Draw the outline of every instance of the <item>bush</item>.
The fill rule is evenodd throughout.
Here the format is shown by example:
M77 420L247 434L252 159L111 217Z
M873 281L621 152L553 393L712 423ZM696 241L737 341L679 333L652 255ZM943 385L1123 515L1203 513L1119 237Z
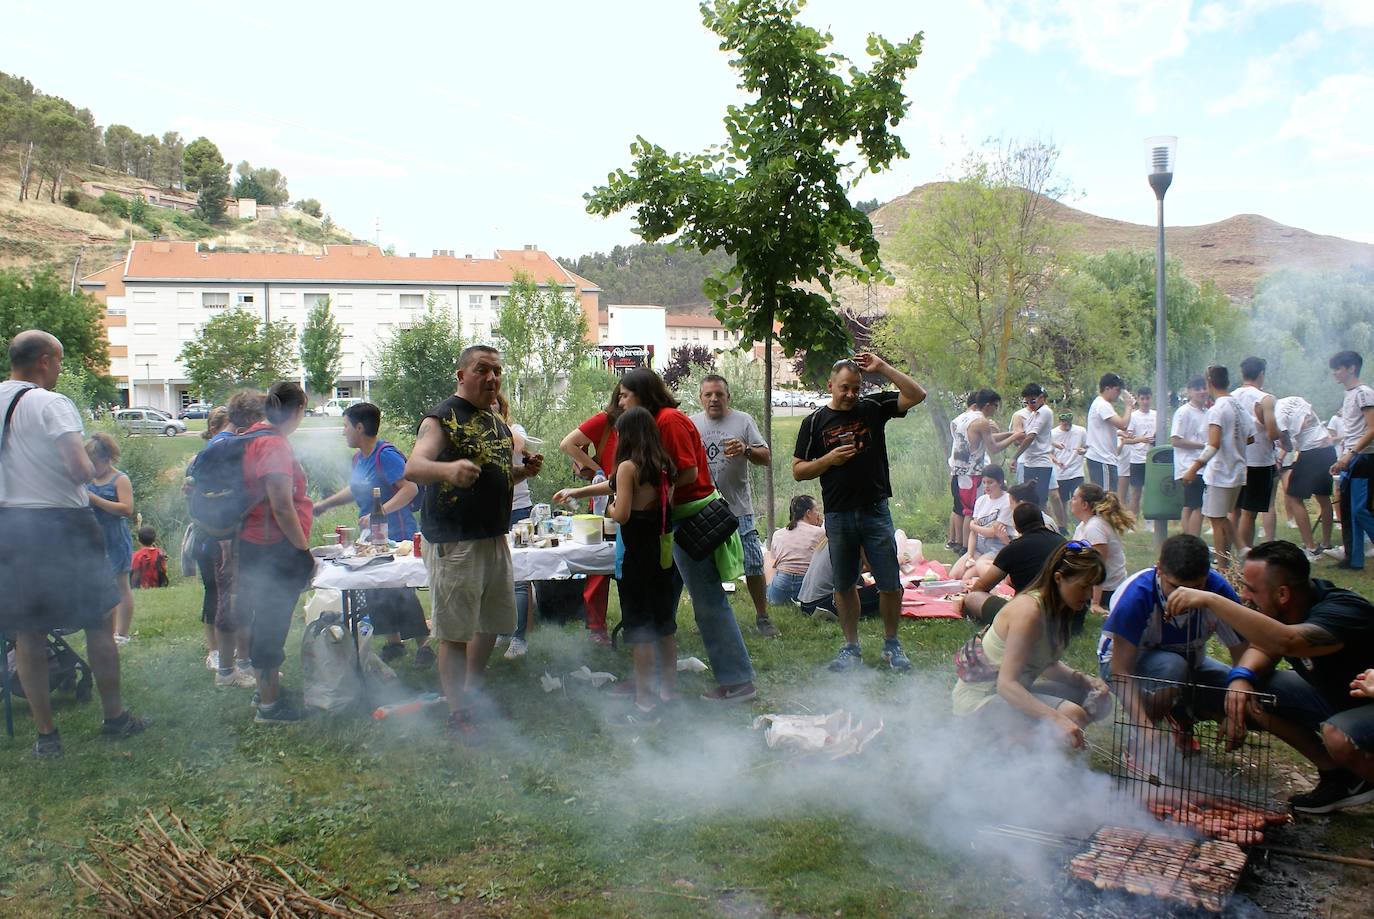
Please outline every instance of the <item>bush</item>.
M317 199L307 198L296 202L295 207L304 213L317 218L321 218L323 214L322 205Z
M184 233L194 238L207 238L216 235L216 230L206 222L190 213L182 211L171 211L167 217L168 221Z
M109 191L105 191L98 200L99 206L105 212L125 219L129 218L129 201L116 193Z
M82 194L78 190L72 189L68 189L63 192L61 199L64 205L74 209L78 208Z

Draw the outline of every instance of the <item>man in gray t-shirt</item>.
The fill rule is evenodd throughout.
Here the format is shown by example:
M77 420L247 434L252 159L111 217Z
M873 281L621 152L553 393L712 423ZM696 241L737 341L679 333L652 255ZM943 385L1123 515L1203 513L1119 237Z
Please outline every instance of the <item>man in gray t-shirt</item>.
M765 465L771 462L771 454L752 417L729 408L730 392L728 383L723 376L712 374L703 378L699 392L703 411L690 417L701 436L712 480L738 520L738 530L744 550L746 582L756 610L756 625L759 632L768 637L777 637L779 633L768 617L766 605L766 582L763 572L763 551L754 521L751 489L749 483L749 464Z

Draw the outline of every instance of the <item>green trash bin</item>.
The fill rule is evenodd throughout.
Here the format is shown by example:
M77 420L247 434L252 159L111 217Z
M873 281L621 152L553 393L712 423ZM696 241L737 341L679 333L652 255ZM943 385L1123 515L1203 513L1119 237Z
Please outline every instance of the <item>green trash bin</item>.
M1141 505L1143 517L1150 520L1176 520L1181 518L1183 506L1184 490L1183 484L1174 479L1174 450L1172 446L1157 446L1149 449L1146 460L1145 481Z

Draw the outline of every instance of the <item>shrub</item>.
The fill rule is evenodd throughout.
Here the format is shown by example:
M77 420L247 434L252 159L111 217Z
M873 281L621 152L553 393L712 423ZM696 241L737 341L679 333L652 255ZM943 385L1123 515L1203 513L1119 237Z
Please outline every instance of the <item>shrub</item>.
M69 189L64 191L61 197L63 204L70 208L77 209L80 203L81 193L77 190L73 189Z
M172 211L167 218L171 224L178 228L182 232L195 238L206 238L216 235L216 230L206 222L190 213L182 211Z
M304 213L319 219L323 214L322 205L317 199L307 198L296 202L295 207Z
M101 209L107 213L127 219L129 215L129 201L114 192L107 191L102 194L98 200Z

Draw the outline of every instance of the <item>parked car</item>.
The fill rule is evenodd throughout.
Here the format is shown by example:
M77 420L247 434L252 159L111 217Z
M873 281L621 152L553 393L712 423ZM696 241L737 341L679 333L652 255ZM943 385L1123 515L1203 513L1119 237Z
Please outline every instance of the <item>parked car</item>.
M362 398L336 398L328 401L319 408L317 413L329 417L342 417L345 410L351 406L362 402Z
M177 416L179 419L203 419L207 418L213 407L210 403L202 402L194 402L187 405Z
M185 423L159 410L136 408L117 411L114 417L116 424L133 434L163 434L167 436L175 436L188 430Z

